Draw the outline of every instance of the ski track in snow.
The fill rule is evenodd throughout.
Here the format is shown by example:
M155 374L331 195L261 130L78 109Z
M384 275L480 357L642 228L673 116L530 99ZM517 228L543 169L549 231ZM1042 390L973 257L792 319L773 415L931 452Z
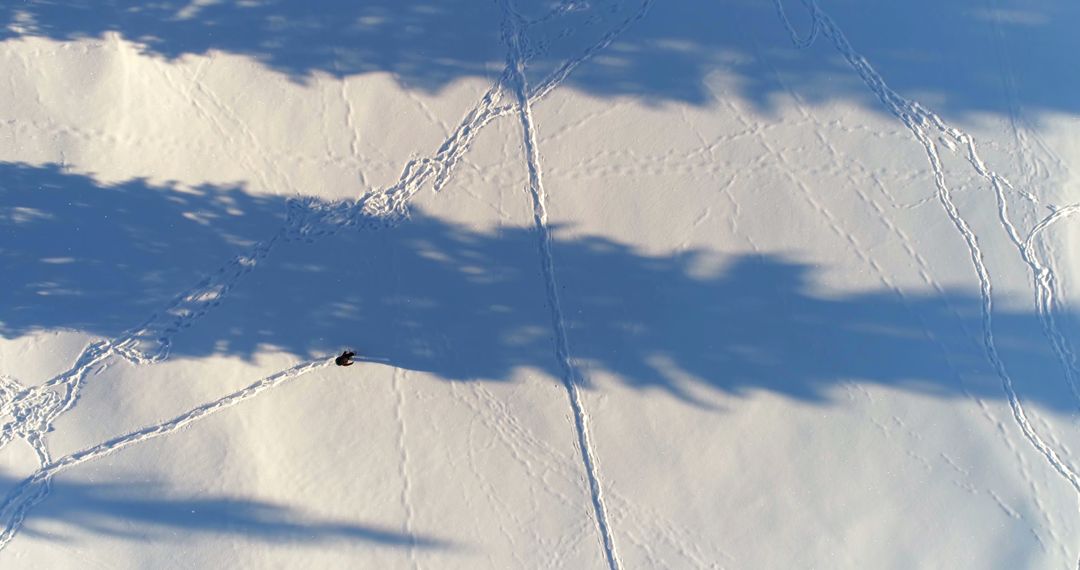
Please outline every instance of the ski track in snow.
M1080 204L1056 209L1032 228L1024 239L1009 214L1006 191L1011 191L1036 206L1039 202L1032 193L1014 188L1004 177L989 169L978 154L974 138L957 128L951 126L940 117L916 102L904 98L890 88L869 62L852 47L838 25L812 0L802 0L813 19L808 37L801 39L787 17L781 0L774 0L778 15L796 47L807 48L820 35L825 36L887 109L901 121L924 147L934 179L937 200L964 241L979 281L981 304L983 346L988 360L1000 380L1007 397L1014 421L1028 441L1080 495L1080 477L1065 458L1035 430L997 348L993 333L993 306L991 277L976 235L953 201L933 131L953 152L962 152L977 175L986 181L993 191L997 205L999 222L1032 274L1035 296L1035 307L1046 335L1065 372L1065 379L1080 405L1080 375L1074 351L1056 323L1057 277L1040 257L1035 246L1036 238L1050 226L1080 211Z
M519 101L500 105L506 88L518 75L514 65L524 65L525 53L508 61L508 66L432 156L409 160L395 185L365 194L358 199L326 203L315 198L299 197L288 200L285 225L265 241L258 242L188 290L178 295L164 310L151 316L141 325L116 338L91 342L68 370L39 385L27 387L8 377L0 378L0 418L9 418L0 428L0 449L18 437L28 443L38 457L40 468L11 491L0 508L0 552L16 536L30 510L49 495L52 477L61 471L146 440L171 433L214 412L239 403L292 378L328 365L322 360L309 361L267 377L245 389L199 407L169 421L132 432L57 460L51 460L44 437L58 417L76 404L83 381L93 372L103 371L112 357L120 357L136 365L148 365L168 359L172 337L221 304L230 291L283 241L313 241L349 228L377 230L408 220L408 202L430 181L433 190L440 192L480 131L489 123L541 99L558 87L576 68L602 50L633 23L643 18L652 0L645 0L639 10L576 56L566 61L529 91L522 76L515 93ZM187 78L191 84L182 90L168 69L161 65L163 79L176 87L175 93L186 93L190 103L228 140L230 130L218 120L217 112L227 117L248 141L258 146L257 137L230 108L198 80L199 70ZM574 2L562 2L539 20L521 23L522 38L527 28L578 9ZM588 473L595 477L578 396L575 410ZM605 522L600 522L610 565L618 568ZM591 488L599 519L603 521L603 509L597 481L591 480ZM264 171L249 160L247 165L270 187ZM192 96L196 90L217 113L208 110ZM289 178L272 163L282 182ZM577 395L575 384L568 384L572 397ZM545 231L550 255L550 237ZM351 123L352 107L346 121ZM544 266L550 267L550 256Z
M541 169L531 106L561 84L579 66L605 47L647 12L651 0L575 58L569 59L531 89L526 79L527 28L576 9L573 2L562 2L546 16L528 22L505 0L504 34L509 50L507 68L431 156L408 161L395 185L348 201L328 203L311 198L290 199L286 223L274 236L249 248L133 330L115 339L94 341L81 353L69 370L38 386L26 387L7 377L0 378L0 418L11 417L0 429L0 448L18 437L27 441L39 459L41 468L13 489L0 509L0 550L14 538L30 510L48 496L51 478L59 472L147 440L175 432L204 417L240 403L282 383L330 365L327 359L310 360L267 377L241 390L195 408L168 421L142 428L53 461L43 438L57 418L74 406L86 377L105 368L114 356L142 366L168 359L172 337L220 304L233 287L283 240L313 241L349 228L380 229L407 220L410 199L429 183L436 192L444 188L479 132L493 120L516 113L520 118L544 279L556 338L556 351L570 403L606 560L611 569L620 567L588 432L588 420L578 389L579 375L570 355L555 278ZM802 39L787 19L781 0L774 0L778 14L796 46L807 48L820 36L827 37L889 111L899 118L925 149L935 181L937 200L965 242L979 281L982 304L982 339L987 358L1001 380L1015 422L1031 445L1080 493L1080 477L1036 431L1023 406L993 339L992 284L976 235L953 202L933 131L950 150L966 153L967 161L994 191L1000 223L1032 273L1036 309L1048 339L1064 369L1067 383L1080 405L1080 373L1075 352L1056 322L1058 281L1051 264L1042 259L1037 240L1051 226L1079 212L1080 204L1059 208L1021 237L1009 214L1006 192L1012 192L1037 205L1035 195L1016 189L982 162L973 139L919 104L899 96L851 46L837 24L812 0L802 0L812 16L811 30ZM256 144L255 136L224 103L192 76L195 90L212 109L196 101L189 87L187 99L224 135L234 131L217 120L220 113L244 136ZM695 545L669 522L661 533L683 535L682 544ZM645 539L630 533L627 537L653 557ZM517 101L502 103L508 87ZM166 81L176 81L162 68ZM746 135L761 136L751 128ZM1005 512L1016 512L1002 503Z
M517 97L517 108L523 134L523 145L528 173L528 192L532 202L535 226L538 234L541 266L554 334L556 358L562 371L562 381L567 391L579 447L592 501L597 527L606 561L610 570L619 570L620 564L604 500L599 471L588 428L588 416L579 390L580 374L572 360L555 274L546 202L546 194L543 184L536 129L532 113L526 69L528 45L526 21L514 8L511 0L503 0L504 16L502 35L508 50L507 68L512 74L514 90ZM646 1L639 12L601 40L608 43L632 22L644 16L651 2ZM554 75L562 80L580 61L562 66ZM545 93L551 90L543 84L537 93ZM596 51L586 51L586 56Z
M451 383L451 393L458 403L470 409L475 422L482 424L484 433L496 437L525 472L542 475L547 491L562 505L571 507L578 504L577 499L561 491L560 487L576 486L580 480L580 462L575 463L559 449L543 438L537 437L503 401L480 384L469 384L468 395L461 395ZM666 567L716 568L718 564L710 561L716 552L705 553L699 545L710 543L693 531L683 527L654 510L618 493L617 489L608 489L605 494L606 502L617 505L617 514L612 518L620 523L620 529L637 529L642 535L649 534L649 549L664 543L684 558L678 563L667 564ZM582 540L592 523L576 525L574 529L563 529L563 536L549 553L551 559L538 562L541 567L559 567L562 554ZM496 502L499 513L509 524L523 526L529 525L503 504ZM494 497L495 492L481 470L475 469L475 476L484 481L485 489ZM479 450L470 445L470 462L477 462L471 455ZM547 482L552 476L558 477L559 486ZM719 551L720 556L734 562L729 555Z

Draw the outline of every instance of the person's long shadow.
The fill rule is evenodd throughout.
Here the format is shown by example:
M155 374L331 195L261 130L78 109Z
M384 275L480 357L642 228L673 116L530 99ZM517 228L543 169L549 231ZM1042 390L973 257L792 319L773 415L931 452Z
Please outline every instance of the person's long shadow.
M128 482L97 483L64 481L54 483L50 500L35 510L32 519L22 531L29 535L61 540L65 538L43 528L77 528L93 533L127 539L145 539L166 540L177 530L218 535L235 535L268 542L363 542L396 547L409 546L420 548L452 548L450 543L433 537L404 533L396 530L346 521L322 519L290 507L262 501L219 496L179 497L169 494L163 486ZM0 488L12 488L19 481L0 476Z
M321 74L339 77L378 72L390 73L407 87L433 92L466 77L494 78L504 66L506 51L500 36L501 8L497 3L465 0L275 0L255 2L114 1L56 0L48 2L0 2L0 41L31 37L71 40L106 37L111 32L140 45L144 53L170 59L217 53L240 55L300 82ZM1009 114L1013 108L1080 113L1080 75L1058 71L1072 68L1071 56L1080 46L1071 27L1080 14L1077 3L1038 4L1013 0L998 1L993 9L973 7L961 2L918 1L826 4L852 41L898 91L926 99L938 112ZM771 109L785 85L798 90L804 99L868 101L865 87L822 37L811 51L794 49L773 2L752 0L654 2L648 10L646 25L633 25L607 50L567 78L568 85L598 97L636 97L650 102L677 101L701 104L714 99L708 83L711 76L729 78L723 83L759 109ZM640 0L516 0L517 10L536 23L529 28L530 67L533 83L565 61L576 57L643 10ZM1008 54L1011 42L1025 46L1021 58L1038 57L1039 66L1025 66L1019 57L1005 70L1000 57L986 57L996 48ZM797 31L810 35L809 13L799 1L783 0ZM1002 93L1002 72L1017 74L1010 92ZM871 100L868 108L884 111Z
M976 291L899 295L891 291L824 295L813 293L815 270L777 254L721 256L705 250L655 256L603 236L566 238L555 228L554 261L573 358L592 372L608 373L628 387L661 390L694 403L697 389L738 395L761 389L824 405L837 385L858 381L941 397L1005 398L1001 383L986 361L980 298ZM433 374L449 381L506 381L514 370L540 370L557 380L563 376L554 356L552 316L541 270L536 232L529 227L503 227L489 232L453 223L416 210L408 221L379 231L343 230L314 242L284 241L227 295L222 306L174 337L173 355L196 357L218 354L252 358L261 351L278 350L304 357L330 353L350 345L364 358ZM195 194L135 181L108 187L55 168L0 163L0 334L11 339L39 330L73 329L110 338L142 320L251 242L271 236L282 226L285 200L250 197L239 189L206 187ZM1022 397L1056 409L1075 411L1059 361L1043 335L1037 313L996 309L992 334ZM1074 314L1058 314L1058 323L1068 335L1078 331Z

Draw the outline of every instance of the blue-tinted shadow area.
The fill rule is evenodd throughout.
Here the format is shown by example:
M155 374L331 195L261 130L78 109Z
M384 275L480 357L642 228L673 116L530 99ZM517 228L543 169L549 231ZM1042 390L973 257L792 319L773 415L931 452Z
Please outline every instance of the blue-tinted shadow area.
M704 249L659 256L603 236L566 237L555 227L553 253L572 356L592 373L605 372L632 388L659 391L696 403L701 390L738 395L762 389L809 402L829 403L834 387L856 381L945 398L1005 398L1002 382L987 363L981 303L972 271L972 290L949 290L943 295L878 291L824 295L813 292L818 269L778 254L720 256ZM531 227L506 227L484 232L416 211L403 224L377 230L345 228L312 241L282 240L249 274L239 277L214 309L172 338L173 356L201 357L215 354L252 358L261 351L284 351L304 358L352 347L365 359L432 374L450 381L506 381L516 369L542 370L555 380L564 375L554 357L551 312L540 265L537 234ZM106 186L56 168L0 163L0 333L11 339L39 330L73 329L111 338L134 326L254 242L278 233L289 205L281 198L248 196L238 188L203 187L197 194L138 181ZM993 314L993 336L1021 396L1058 410L1076 411L1060 362L1044 335L1038 313L1006 309L999 302ZM1078 330L1075 314L1057 314L1057 323L1071 339Z
M178 497L160 485L141 483L103 483L61 481L53 483L50 500L36 509L31 520L21 531L29 535L61 540L66 538L55 533L45 533L40 527L44 524L51 528L73 528L106 536L135 540L184 540L194 533L205 533L220 536L233 536L275 543L359 542L394 547L411 547L429 549L447 549L453 545L436 538L405 533L390 529L344 521L320 519L293 508L264 501L209 495ZM0 476L0 488L12 488L18 480Z
M301 83L319 74L340 77L379 72L389 73L408 88L434 92L462 77L495 78L505 64L506 54L501 35L502 9L499 3L464 0L273 0L212 2L113 0L37 0L0 3L0 42L35 36L60 40L107 39L111 32L139 45L145 54L172 60L191 55L227 54L245 57ZM761 109L770 109L787 90L796 90L805 101L854 100L882 110L828 40L822 36L807 50L795 49L772 0L657 0L638 21L642 0L517 0L515 4L528 24L530 80L535 84L564 62L578 59L611 32L626 27L613 43L568 77L565 85L600 97L633 97L652 102L677 101L703 105L716 97L709 77L722 76L733 93ZM1080 112L1080 75L1072 72L1080 40L1072 30L1080 19L1080 4L1066 0L1039 2L1008 0L979 4L925 0L819 0L851 42L899 93L919 99L942 114L994 113L1004 115L1021 111ZM783 0L794 29L808 38L811 28L807 9L797 0Z

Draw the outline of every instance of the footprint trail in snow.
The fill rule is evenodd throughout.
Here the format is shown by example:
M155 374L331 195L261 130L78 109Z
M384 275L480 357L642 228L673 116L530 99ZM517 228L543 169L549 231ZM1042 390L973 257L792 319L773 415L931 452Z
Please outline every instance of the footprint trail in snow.
M1035 244L1038 238L1048 227L1080 212L1080 204L1050 209L1054 211L1032 227L1024 238L1009 214L1007 191L1033 204L1039 204L1037 197L1028 191L1014 188L1004 177L988 167L979 154L975 139L917 102L905 98L890 88L869 62L852 47L838 25L812 0L802 0L811 17L811 28L805 39L801 38L788 19L781 0L774 0L777 12L793 43L800 48L808 48L820 34L826 37L883 105L903 123L924 148L933 174L937 200L965 243L979 282L981 305L983 347L988 361L1000 380L1014 420L1024 437L1073 488L1080 496L1080 476L1065 458L1037 432L1026 410L995 342L993 322L993 290L991 276L976 234L954 203L935 136L939 137L950 151L963 152L967 161L978 176L985 180L995 195L999 222L1031 273L1035 297L1035 308L1051 346L1065 372L1065 380L1080 406L1080 371L1075 353L1057 323L1057 311L1058 279L1046 262L1040 258Z
M515 113L523 103L519 100L502 104L507 88L516 84L513 60L432 156L409 160L395 185L368 193L355 200L327 202L314 198L298 197L289 200L285 225L267 239L253 245L188 290L176 296L170 304L138 326L113 339L94 341L82 352L68 370L37 386L25 386L13 378L0 377L0 449L17 438L26 441L38 457L39 469L9 492L0 509L0 551L16 536L31 509L48 497L52 477L64 469L87 462L134 444L174 432L210 414L232 406L291 379L326 366L321 360L307 362L274 374L245 389L199 407L166 422L144 428L53 461L45 437L59 416L75 407L85 378L104 370L115 357L139 366L167 360L174 337L224 302L233 288L283 241L301 240L311 242L347 229L376 230L402 223L408 219L408 203L428 183L436 191L442 190L479 132L494 120ZM617 36L643 17L652 0L646 0L635 14L625 20L573 58L569 58L525 94L524 104L532 104L554 91L577 67L611 44ZM542 17L522 24L526 29L572 11L564 2Z

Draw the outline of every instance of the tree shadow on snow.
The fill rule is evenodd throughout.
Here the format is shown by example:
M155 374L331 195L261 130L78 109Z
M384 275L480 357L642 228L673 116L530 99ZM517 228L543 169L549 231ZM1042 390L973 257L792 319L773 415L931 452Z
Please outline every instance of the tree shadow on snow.
M340 541L371 543L395 547L446 548L451 546L442 540L346 521L319 519L287 506L261 501L201 495L197 497L174 497L160 486L143 483L101 483L60 481L53 484L50 500L34 509L34 515L21 532L51 539L63 539L53 531L57 526L79 528L89 532L125 539L169 540L176 532L192 533L211 533L217 536L233 535L275 543L289 542L316 543ZM12 488L18 481L0 476L0 488Z
M389 73L407 87L434 92L463 77L497 77L506 62L501 35L502 9L498 3L463 0L279 0L213 2L114 0L55 0L0 3L0 41L39 36L62 41L105 38L111 32L139 45L143 53L172 60L186 56L222 53L243 56L301 83L320 73L340 77L379 72ZM1039 3L1003 0L991 6L921 0L907 2L821 1L852 42L900 93L922 99L941 112L1010 114L1017 109L1080 112L1080 76L1067 71L1080 44L1071 24L1080 18L1080 5L1071 2ZM774 4L770 0L655 1L643 22L637 22L597 57L568 77L568 86L600 97L630 96L651 102L678 101L701 105L715 98L708 84L712 73L728 76L727 87L760 109L769 109L789 87L811 102L845 98L867 102L872 109L882 109L825 37L808 50L795 50ZM517 0L514 5L533 23L529 29L531 82L535 83L568 59L573 59L641 11L641 0ZM805 38L811 29L808 10L797 0L784 0L787 14Z
M602 236L566 237L554 228L553 254L572 358L590 372L584 382L603 372L636 389L659 390L698 404L703 391L739 395L762 389L809 402L828 403L836 386L854 381L942 397L1004 398L1003 386L986 361L979 294L955 289L944 296L871 292L826 296L813 293L815 269L778 255L721 255L702 250L655 256ZM346 229L312 243L284 240L228 293L221 306L172 338L174 356L200 357L217 354L250 358L263 350L279 350L303 357L330 354L348 345L365 357L455 381L506 381L515 370L540 370L556 380L563 376L554 356L552 320L539 259L537 234L532 228L506 227L484 232L416 211L404 224L378 231ZM248 196L238 189L205 187L195 194L138 181L109 186L47 166L0 163L0 334L11 339L37 330L72 329L110 338L135 325L254 241L270 237L282 226L286 204L282 198ZM1052 408L1074 411L1076 406L1036 314L995 309L993 335L1021 396ZM1058 324L1070 335L1078 329L1074 314L1060 314Z

